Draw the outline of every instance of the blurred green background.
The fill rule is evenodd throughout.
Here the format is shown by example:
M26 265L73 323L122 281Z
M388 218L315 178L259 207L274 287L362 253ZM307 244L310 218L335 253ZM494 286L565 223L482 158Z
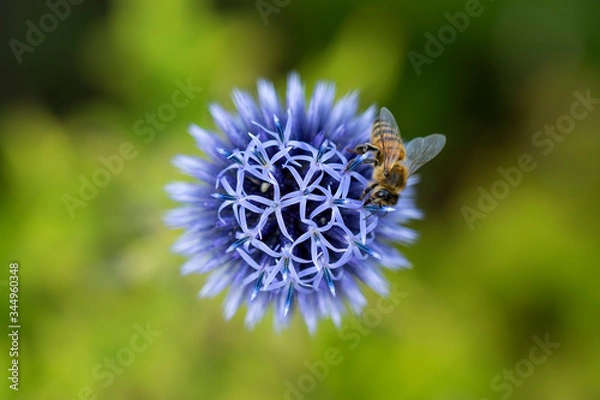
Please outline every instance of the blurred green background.
M484 1L478 6L470 1L306 1L176 0L165 2L87 0L68 9L31 1L2 4L0 31L5 45L1 54L0 145L1 326L8 326L8 263L20 263L20 391L14 393L2 375L2 398L45 399L414 399L418 400L543 399L600 399L600 299L598 263L600 172L600 111L593 102L584 118L569 120L576 92L600 98L600 2L580 0ZM245 330L242 313L224 323L220 297L210 300L195 299L205 276L180 277L179 268L184 260L168 250L180 232L165 229L161 220L165 210L175 206L162 191L166 183L183 178L169 163L174 154L198 154L185 128L191 122L214 128L206 106L216 100L231 110L230 90L235 87L254 91L256 78L269 77L283 93L287 73L298 70L310 90L319 78L336 81L339 94L359 88L362 109L374 102L392 109L406 138L442 131L449 141L442 155L423 170L417 201L427 218L411 225L421 233L420 242L405 251L415 268L387 275L403 297L392 309L381 314L375 293L367 292L372 319L366 322L356 318L339 333L329 321L322 323L312 338L297 315L287 332L273 333L270 314L254 331ZM102 165L98 157L116 155L124 142L132 143L136 153L87 204L70 214L63 201L66 193L77 197L82 174L88 180ZM170 101L179 81L203 88L151 135L140 135L135 123ZM498 168L515 168L521 155L530 154L536 165L513 186L502 185ZM27 44L28 19L36 26L54 7L63 19L43 19L49 32L34 46ZM561 344L543 359L533 337ZM539 131L558 122L570 133L544 137ZM0 340L4 375L9 365L7 335ZM479 198L493 188L502 198L494 205ZM149 325L159 333L145 341L135 332ZM447 44L430 44L441 31ZM463 32L446 28L454 18ZM468 23L456 16L471 12ZM409 57L422 61L417 69Z

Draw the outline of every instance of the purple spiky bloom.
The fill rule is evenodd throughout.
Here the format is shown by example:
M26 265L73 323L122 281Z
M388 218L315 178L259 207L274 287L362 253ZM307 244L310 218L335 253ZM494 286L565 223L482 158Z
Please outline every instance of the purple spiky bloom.
M335 87L327 83L318 83L307 107L302 83L296 73L289 76L285 106L282 105L272 84L266 81L258 82L258 103L247 93L235 90L232 97L239 114L232 115L217 105L212 105L210 111L223 136L192 125L190 131L207 159L189 156L178 156L173 160L176 166L200 183L172 183L166 188L171 197L186 206L170 212L166 219L168 225L186 230L174 246L174 252L190 257L182 268L182 273L210 274L199 295L211 297L228 288L224 306L224 317L229 320L243 303L247 303L246 324L251 327L261 320L270 304L274 305L274 321L276 329L286 326L296 304L311 333L315 331L318 319L329 317L338 326L347 304L354 313L360 313L366 302L357 283L362 282L381 295L388 294L388 283L381 268L396 269L410 266L395 246L415 241L417 234L403 225L409 220L421 217L412 197L416 177L411 177L396 207L379 209L360 200L361 194L370 180L372 167L362 163L368 154L357 156L348 150L369 141L371 128L375 115L373 106L358 115L358 95L352 92L334 104Z

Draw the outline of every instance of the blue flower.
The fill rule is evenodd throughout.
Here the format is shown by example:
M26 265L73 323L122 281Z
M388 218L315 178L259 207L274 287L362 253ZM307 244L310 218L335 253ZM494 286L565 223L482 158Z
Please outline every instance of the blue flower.
M422 215L415 207L413 193L416 177L412 176L397 205L380 210L359 200L371 177L372 166L361 163L367 155L358 156L349 150L368 141L375 114L374 106L358 114L358 94L352 93L335 102L335 86L322 82L317 84L311 99L306 106L303 84L295 73L288 78L286 102L282 104L272 84L266 81L258 81L258 102L246 92L234 91L233 98L238 114L230 114L218 105L212 105L210 111L222 135L191 125L190 131L206 158L180 155L174 159L174 165L199 182L169 184L167 190L170 196L185 206L169 213L166 218L167 225L186 229L174 246L174 251L189 258L182 268L182 274L210 274L199 295L213 297L228 288L224 306L224 317L229 320L242 304L247 304L246 324L251 327L260 321L271 304L274 308L274 323L277 330L286 326L294 310L298 309L312 334L319 319L330 318L338 326L347 307L354 313L360 313L367 303L358 285L361 281L382 296L387 295L389 285L382 272L384 268L399 269L410 265L395 246L413 242L418 235L404 224Z

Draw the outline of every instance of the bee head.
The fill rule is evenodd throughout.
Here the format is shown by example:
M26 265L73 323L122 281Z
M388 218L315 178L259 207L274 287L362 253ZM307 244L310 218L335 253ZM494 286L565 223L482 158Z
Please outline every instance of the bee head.
M395 194L393 194L389 191L385 189L380 189L372 193L371 197L371 201L376 204L385 205L393 205L397 203L399 196Z

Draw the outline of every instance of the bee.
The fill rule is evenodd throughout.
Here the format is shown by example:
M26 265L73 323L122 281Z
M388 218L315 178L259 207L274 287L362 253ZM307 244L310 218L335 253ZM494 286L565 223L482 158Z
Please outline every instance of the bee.
M430 161L440 153L446 142L446 137L441 134L433 134L423 138L419 137L409 141L405 146L402 140L398 126L392 114L387 108L383 107L373 125L371 135L371 142L356 146L354 152L361 154L372 152L374 157L365 159L362 163L369 163L374 166L371 183L366 187L361 198L370 195L365 204L374 204L380 207L395 205L398 201L400 194L406 186L408 178L421 167Z

